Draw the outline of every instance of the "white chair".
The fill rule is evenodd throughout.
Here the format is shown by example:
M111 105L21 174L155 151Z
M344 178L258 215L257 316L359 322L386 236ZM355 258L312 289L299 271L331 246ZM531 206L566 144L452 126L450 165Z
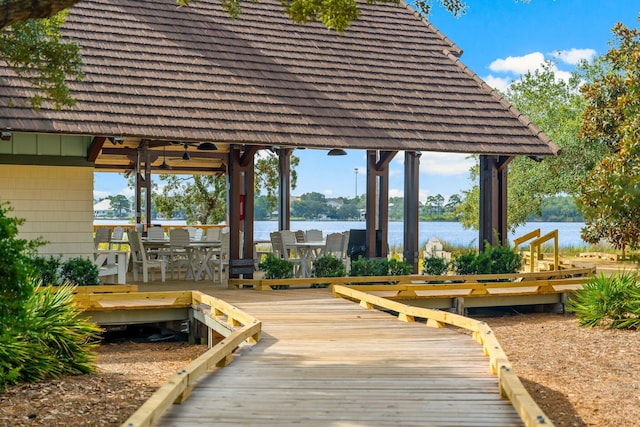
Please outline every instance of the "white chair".
M109 245L111 238L112 229L108 227L100 227L96 229L94 240L94 246L96 250L99 249L101 244L105 244Z
M218 271L218 279L219 283L223 283L222 282L223 271L228 270L229 261L230 243L230 235L229 230L225 232L221 232L218 240L220 240L221 244L220 248L215 253L210 262L213 271Z
M299 278L301 274L303 260L300 258L291 257L290 252L286 247L287 242L295 242L295 237L292 232L286 230L270 233L270 239L275 256L281 258L291 261L294 265L294 275Z
M161 258L150 258L144 247L140 234L134 230L128 230L128 236L129 244L131 248L131 253L133 277L137 282L140 269L143 275L143 282L148 283L148 273L149 269L158 268L160 269L162 282L165 282L166 274L166 260ZM154 279L152 269L152 280Z
M205 240L210 241L217 241L221 240L221 232L222 232L221 228L217 227L212 227L207 230L205 237Z
M322 230L316 229L310 229L305 232L306 237L306 241L312 242L310 241L320 241L324 240Z
M109 241L109 249L112 249L121 250L122 242L122 241L124 237L124 232L123 227L119 226L118 226L114 228Z
M201 228L196 228L195 234L194 235L192 239L198 241L203 239L204 235L204 230Z
M304 231L302 230L298 230L294 232L294 233L296 240L299 243L304 243L306 240L306 236Z
M174 279L174 271L178 269L178 280L180 277L180 269L184 267L185 269L185 279L187 275L190 267L188 248L190 242L190 238L188 230L183 228L170 229L169 236L169 250L167 254L171 271L171 278Z
M332 256L340 260L344 260L344 249L343 243L344 237L342 233L331 233L327 235L324 249L321 255L328 256Z
M165 235L164 231L162 227L149 227L147 231L147 238L151 240L162 240L166 238Z
M190 240L196 240L197 228L190 226L185 228L187 231L189 235Z

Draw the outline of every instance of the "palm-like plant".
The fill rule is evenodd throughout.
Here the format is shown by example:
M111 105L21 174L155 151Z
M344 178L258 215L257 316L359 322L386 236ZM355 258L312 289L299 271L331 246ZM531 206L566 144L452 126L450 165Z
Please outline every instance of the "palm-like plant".
M576 314L580 325L589 327L604 326L614 329L640 329L640 287L638 283L638 277L636 273L626 272L609 276L602 274L595 276L579 290L575 292L573 296L567 303L567 310Z

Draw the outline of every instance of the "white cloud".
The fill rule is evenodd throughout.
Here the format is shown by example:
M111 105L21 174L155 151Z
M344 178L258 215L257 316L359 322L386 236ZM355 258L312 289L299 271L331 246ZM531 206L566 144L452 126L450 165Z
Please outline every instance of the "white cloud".
M404 192L402 189L392 188L394 189L389 189L389 197L404 197Z
M427 175L436 176L450 176L455 175L468 174L470 167L474 164L474 160L467 158L469 154L450 153L424 152L420 160L420 171Z
M593 49L583 49L574 48L567 50L560 50L553 53L551 55L557 58L561 61L567 64L573 65L577 65L580 61L585 60L589 61L596 56L596 51Z
M325 189L322 193L326 196L332 196L333 192L333 190L331 189Z
M482 79L492 88L504 92L509 87L513 80L512 78L502 77L498 77L491 75L486 76Z
M510 56L504 59L497 59L492 62L489 67L491 71L499 73L510 73L518 75L541 68L545 58L543 54L539 52L534 52L525 55L516 57Z

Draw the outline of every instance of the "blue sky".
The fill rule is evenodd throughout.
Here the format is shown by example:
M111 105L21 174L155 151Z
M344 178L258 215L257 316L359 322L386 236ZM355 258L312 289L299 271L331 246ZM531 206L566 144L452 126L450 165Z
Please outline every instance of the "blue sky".
M510 82L529 70L534 70L546 59L557 59L557 76L565 75L573 69L577 61L605 53L612 38L611 30L618 21L632 27L638 27L639 0L531 0L527 2L512 0L467 0L468 10L464 16L457 19L438 6L439 0L435 0L430 21L443 33L464 51L461 61L493 87L504 90ZM291 192L295 195L311 192L318 192L330 197L361 195L365 188L365 151L349 151L347 156L327 157L325 151L300 150L295 153L300 159L298 170L298 187ZM470 161L463 155L424 152L421 157L420 198L424 200L430 195L440 194L447 198L470 187L468 176ZM110 194L132 195L125 178L115 173L95 173L94 196L98 199ZM400 152L390 165L390 196L401 196L403 192L403 156Z

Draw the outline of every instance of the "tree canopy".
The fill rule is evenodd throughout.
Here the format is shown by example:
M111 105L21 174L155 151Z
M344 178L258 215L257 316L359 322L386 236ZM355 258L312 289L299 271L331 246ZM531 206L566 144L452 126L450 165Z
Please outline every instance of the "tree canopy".
M546 201L552 196L559 194L578 195L580 191L579 180L586 177L601 154L598 149L583 145L578 137L584 108L584 99L580 92L583 70L578 70L566 81L558 79L555 74L553 62L546 62L541 69L526 73L511 85L504 95L506 99L531 120L563 150L559 157L532 158L518 155L509 165L508 174L508 227L512 230L525 223L528 217L540 213ZM464 226L477 228L479 212L479 187L476 183L471 189L465 192L463 203L457 207ZM471 171L471 179L476 182L479 175L477 164Z
M620 23L613 28L614 40L608 53L602 58L592 81L581 88L587 102L581 130L581 137L586 146L595 146L606 152L587 177L579 181L582 192L580 200L585 217L586 226L582 233L583 240L591 243L606 239L619 249L637 248L640 241L640 30L631 29Z

